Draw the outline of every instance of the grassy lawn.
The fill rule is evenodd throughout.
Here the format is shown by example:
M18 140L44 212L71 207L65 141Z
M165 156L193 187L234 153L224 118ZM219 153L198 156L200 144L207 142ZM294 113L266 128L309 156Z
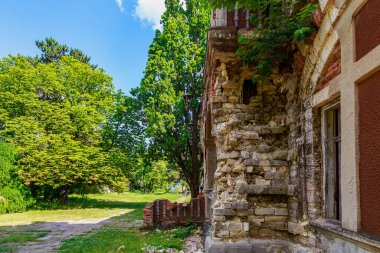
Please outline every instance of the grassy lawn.
M179 236L178 229L176 229L169 231L156 231L158 230L148 231L141 230L134 228L124 229L112 228L108 228L89 235L84 235L74 238L65 241L60 250L63 253L77 253L94 252L98 253L109 252L116 252L141 253L145 247L153 247L159 249L163 249L170 248L180 250L183 244L183 238Z
M80 220L103 219L111 218L115 221L95 231L89 231L81 235L65 240L60 251L65 253L88 252L142 252L142 248L149 246L151 247L181 249L183 242L183 238L190 234L188 228L181 228L168 231L151 230L151 231L130 227L127 226L131 222L142 219L143 209L147 203L159 199L168 199L172 201L184 202L189 200L189 198L184 198L179 194L168 193L161 194L126 193L118 194L89 194L84 197L76 195L70 196L68 204L64 205L53 203L39 203L33 209L23 213L0 215L0 252L15 252L18 245L28 242L36 241L38 238L46 236L49 232L41 231L25 230L15 231L11 230L11 226L21 226L39 222L76 221Z
M168 199L174 202L182 196L174 193L158 194L128 193L115 194L111 194L93 194L85 195L85 197L75 195L70 196L69 203L65 205L50 203L40 203L32 210L22 213L0 215L0 227L3 226L28 225L37 222L50 222L67 220L74 221L85 219L97 219L106 218L123 214L134 211L138 215L142 215L142 210L147 203L159 198Z
M48 233L48 231L32 231L34 230L26 231L5 231L4 229L0 229L0 252L15 252L17 247L15 246L18 244L22 244L26 242L29 242L36 241L38 238L46 236Z
M169 231L153 230L143 230L136 228L126 228L120 224L131 222L137 219L142 219L142 212L145 204L159 198L180 202L189 201L190 198L183 198L177 194L164 194L160 195L142 194L132 194L130 199L133 203L133 211L113 218L121 221L108 226L106 226L101 230L88 233L66 240L61 247L59 252L66 253L78 253L93 252L97 253L110 252L123 252L134 253L143 252L144 247L153 247L159 249L163 249L170 248L179 250L183 247L183 238L190 236L193 226L182 228L173 229ZM103 198L100 194L92 198ZM115 199L121 196L114 195Z

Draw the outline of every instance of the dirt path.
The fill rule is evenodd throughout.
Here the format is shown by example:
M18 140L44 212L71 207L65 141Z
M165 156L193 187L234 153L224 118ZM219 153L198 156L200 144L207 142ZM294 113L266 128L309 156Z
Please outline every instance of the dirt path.
M9 228L10 231L14 230L21 231L30 231L41 232L48 231L48 235L37 239L35 242L28 242L22 245L18 245L18 253L40 253L57 252L61 245L63 240L88 232L96 230L103 226L112 225L121 226L122 224L126 227L136 227L143 223L140 221L136 221L128 223L126 219L120 219L104 218L102 219L89 219L74 221L68 221L48 222L38 223L30 225L22 226L17 226Z

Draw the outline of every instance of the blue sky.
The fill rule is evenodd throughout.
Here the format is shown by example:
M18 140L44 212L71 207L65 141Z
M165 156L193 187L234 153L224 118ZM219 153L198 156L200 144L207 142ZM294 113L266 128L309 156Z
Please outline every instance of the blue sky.
M130 89L139 85L147 57L147 50L154 36L155 28L159 28L159 18L164 10L163 0L0 0L0 58L11 54L34 55L39 54L34 41L43 39L47 37L53 37L59 42L81 50L92 58L92 63L97 64L114 78L115 87L128 93Z

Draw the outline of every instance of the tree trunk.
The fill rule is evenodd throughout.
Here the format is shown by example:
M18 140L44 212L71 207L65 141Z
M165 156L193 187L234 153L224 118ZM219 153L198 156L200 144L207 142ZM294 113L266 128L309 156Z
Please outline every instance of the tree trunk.
M189 186L190 188L191 194L191 198L196 198L199 193L199 184L196 180L195 182L191 182Z
M68 201L68 196L69 188L67 187L63 187L65 188L61 189L60 194L60 202L66 204Z

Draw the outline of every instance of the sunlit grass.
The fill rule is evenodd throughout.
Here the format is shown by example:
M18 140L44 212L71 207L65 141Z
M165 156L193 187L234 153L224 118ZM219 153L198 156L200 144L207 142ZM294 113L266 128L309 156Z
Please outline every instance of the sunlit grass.
M164 248L169 248L181 249L183 243L181 238L174 237L172 232L162 231L153 231L145 232L138 229L117 229L112 228L99 231L92 235L84 235L70 239L64 242L59 252L70 253L75 253L92 252L96 253L111 252L116 252L120 248L124 248L123 252L133 253L142 252L142 248L149 246Z
M3 226L26 225L37 222L75 221L86 219L101 219L116 216L134 211L134 215L140 217L142 216L142 210L146 203L150 202L156 199L168 199L174 202L182 196L179 194L168 193L164 194L154 194L132 193L127 193L118 194L116 193L108 194L89 194L84 197L77 195L70 195L69 202L65 205L54 203L40 203L33 208L36 209L21 213L0 215L0 227Z

